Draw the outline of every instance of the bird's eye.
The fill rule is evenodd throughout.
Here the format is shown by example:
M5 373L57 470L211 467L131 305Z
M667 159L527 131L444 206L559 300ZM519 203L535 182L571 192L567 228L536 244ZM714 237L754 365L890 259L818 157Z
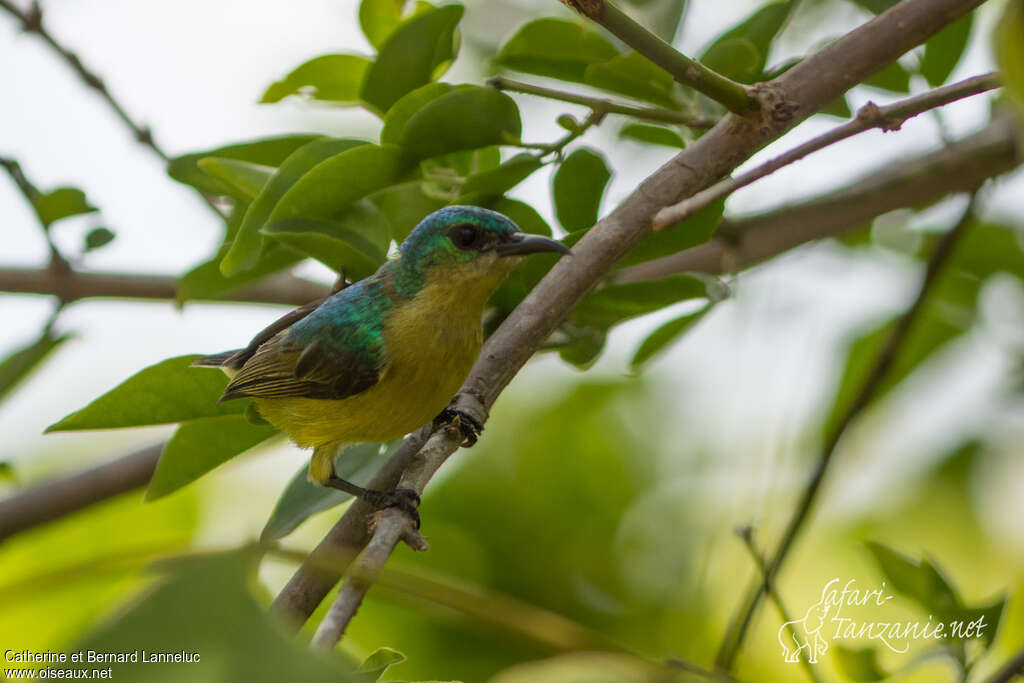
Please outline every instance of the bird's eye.
M448 235L454 245L460 249L465 250L469 250L477 248L481 246L484 240L484 236L482 231L474 225L467 223L463 223L452 226L449 231Z

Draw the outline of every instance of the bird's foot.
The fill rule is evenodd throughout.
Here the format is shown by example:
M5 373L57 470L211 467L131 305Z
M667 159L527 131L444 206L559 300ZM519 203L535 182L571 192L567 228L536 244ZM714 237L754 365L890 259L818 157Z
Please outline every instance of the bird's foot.
M461 445L464 447L471 447L478 441L480 434L483 430L483 424L467 412L460 409L449 406L442 411L434 420L435 427L445 424L456 424L456 419L464 439Z
M377 510L381 510L394 507L401 510L409 516L417 530L420 528L420 519L418 509L420 502L420 497L413 489L402 488L386 491L364 488L353 484L333 473L323 484L329 487L343 491L363 500Z

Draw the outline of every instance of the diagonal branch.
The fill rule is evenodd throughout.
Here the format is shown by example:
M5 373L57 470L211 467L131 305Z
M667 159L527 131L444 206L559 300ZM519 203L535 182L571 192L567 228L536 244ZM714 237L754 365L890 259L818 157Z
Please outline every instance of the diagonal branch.
M869 102L860 108L852 120L804 143L746 173L722 181L677 204L663 209L655 216L654 230L663 230L689 218L702 209L716 201L813 153L858 134L877 128L887 132L898 130L909 119L925 111L946 105L964 98L1000 87L1000 80L997 74L990 73L945 86L883 106Z
M762 596L768 591L815 504L820 488L839 443L847 429L873 400L898 357L931 292L934 285L963 234L974 221L975 199L973 194L962 214L954 227L941 237L928 261L925 274L916 297L910 308L897 321L864 382L847 409L835 422L825 437L822 449L814 468L774 553L764 569L763 574L740 609L736 612L716 659L717 667L726 670L731 669Z
M728 116L675 158L654 173L607 216L598 222L574 247L572 258L562 258L489 338L455 402L477 419L483 418L505 386L547 338L559 326L582 298L605 278L617 261L650 234L652 219L658 210L698 191L732 171L738 164L859 82L980 4L982 0L906 0L811 56L759 90L766 105L757 117ZM273 609L294 625L303 623L330 589L330 576L321 572L311 577L304 565L276 598ZM366 507L354 503L315 552L350 554L366 540ZM430 439L440 451L455 451L459 439L442 430ZM388 465L392 487L402 468ZM411 457L403 446L395 456ZM427 427L416 434L421 440Z

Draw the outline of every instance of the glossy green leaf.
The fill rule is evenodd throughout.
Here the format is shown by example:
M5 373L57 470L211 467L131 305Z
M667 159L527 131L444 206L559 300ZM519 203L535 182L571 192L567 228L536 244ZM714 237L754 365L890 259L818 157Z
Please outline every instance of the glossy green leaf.
M576 308L573 314L573 320L581 325L607 329L625 320L652 312L682 301L706 296L705 285L699 279L684 275L676 275L661 280L607 285L587 295Z
M146 500L151 501L171 493L192 482L227 461L277 434L276 428L268 425L252 425L243 414L188 421L179 427L163 449L146 493Z
M264 240L259 232L269 219L282 199L300 179L307 175L317 165L346 151L369 144L361 140L320 138L306 144L289 154L246 211L231 246L219 266L226 277L234 276L254 267L260 259L260 248Z
M212 683L216 681L234 681L250 683L279 683L283 681L301 681L305 683L336 683L349 680L350 673L340 658L314 656L283 633L248 590L255 582L256 552L248 549L228 553L206 554L181 561L171 566L171 572L154 587L83 638L69 644L67 649L115 653L195 653L197 661L155 663L138 657L136 662L103 664L112 668L112 679L121 683L152 683L156 681L188 681L192 683ZM64 667L89 671L97 667L95 662L60 664Z
M384 118L384 123L380 135L381 144L399 144L404 130L410 118L429 103L446 94L458 88L472 87L465 85L453 85L441 82L434 82L415 89L405 95L390 108Z
M535 155L527 153L522 153L514 156L496 168L471 175L462 186L461 191L463 196L475 195L484 196L500 196L523 181L542 166L540 159Z
M352 495L336 489L317 485L308 479L308 462L300 468L286 486L261 534L261 542L275 541L288 535L313 514L336 506L350 499ZM400 439L384 446L379 443L360 444L346 448L335 457L335 471L341 477L354 483L365 485L381 465L401 443Z
M259 100L263 103L275 103L292 94L308 94L312 99L336 102L357 102L365 73L372 61L359 55L343 54L330 54L314 58L304 63L288 74L285 78L270 85Z
M89 204L84 193L80 189L69 187L63 187L47 192L34 195L31 200L36 213L41 223L48 228L54 222L72 216L95 212L99 209Z
M1024 6L1019 2L1007 2L995 32L995 50L998 64L1008 91L1017 108L1018 113L1024 120L1024 41L1021 37L1024 33Z
M357 670L353 679L359 683L376 683L391 665L402 663L406 658L403 654L391 648L381 647L364 660Z
M485 147L519 139L521 132L521 122L517 105L509 96L494 89L475 86L455 89L429 102L410 117L401 133L399 144L411 158L421 159L463 150Z
M90 251L101 248L112 242L116 236L114 232L105 227L97 227L90 230L85 236L83 240L83 251Z
M833 654L837 667L848 680L860 682L865 681L879 681L885 679L889 674L882 669L878 660L878 654L875 648L869 646L861 648L850 648L840 645L836 645L833 650Z
M115 428L183 422L196 419L243 413L247 401L231 401L221 404L217 403L229 380L220 370L204 368L192 368L191 363L200 356L189 355L167 359L142 370L86 406L48 427L45 432Z
M15 350L0 362L0 402L9 394L23 381L54 351L62 344L69 339L70 335L53 336L49 330L45 330L36 341Z
M618 55L606 61L594 63L586 67L583 78L588 85L669 108L675 109L679 106L673 95L675 83L670 75L637 52L631 52L624 55Z
M571 232L592 227L597 222L601 198L612 175L602 154L587 148L577 148L559 166L553 177L553 196L556 216L559 222L566 231Z
M902 94L906 94L910 92L910 73L897 61L893 61L888 64L863 82L866 85L885 90Z
M586 82L586 69L592 64L604 62L620 55L617 49L602 35L576 22L552 18L542 18L530 22L521 27L501 48L495 59L495 64L506 68L567 81Z
M682 137L676 130L661 126L632 123L623 127L619 132L619 137L649 144L661 145L679 149L685 148L685 142Z
M402 10L405 4L405 0L361 0L358 15L360 26L367 39L373 47L378 49L383 46L390 35L400 24L402 20Z
M931 86L937 87L946 82L960 60L967 45L973 24L974 12L965 15L933 36L926 42L923 56L920 65L920 71Z
M426 194L423 189L423 181L417 180L396 184L371 194L366 198L379 209L389 223L392 239L401 242L421 220L434 211L446 205L447 201Z
M204 172L220 181L228 190L227 195L249 202L255 199L274 173L275 168L232 159L209 157L197 161L198 167Z
M324 136L320 135L303 134L273 137L245 142L176 157L169 162L168 173L172 178L206 193L218 195L229 195L229 189L221 182L202 171L198 166L198 161L203 158L214 157L239 160L261 165L275 167L280 166L291 153L312 141Z
M373 274L385 259L386 252L382 251L359 232L346 227L346 222L321 219L293 218L269 222L261 232L274 240L315 258L339 273L343 272L352 279L358 280ZM386 234L389 228L377 211L380 230Z
M381 112L385 112L405 94L436 79L439 68L454 59L457 51L455 43L455 29L465 10L462 5L446 5L414 16L403 23L392 32L380 49L376 59L366 72L361 91L361 99Z
M640 244L634 247L616 266L623 267L647 261L683 251L708 241L721 222L724 210L725 200L720 199L703 208L691 217L682 222L658 232L651 233Z
M793 7L793 0L776 0L763 5L744 21L730 29L716 38L699 60L713 70L741 83L751 83L759 80L765 68L766 61L770 53L772 42L785 24Z
M533 207L519 200L504 197L489 205L491 209L503 214L515 222L524 232L548 236L552 235L552 229ZM544 255L535 255L530 258L544 258Z
M633 370L637 371L652 358L672 344L701 320L712 306L708 305L698 310L673 319L660 326L644 339L632 358L631 365Z

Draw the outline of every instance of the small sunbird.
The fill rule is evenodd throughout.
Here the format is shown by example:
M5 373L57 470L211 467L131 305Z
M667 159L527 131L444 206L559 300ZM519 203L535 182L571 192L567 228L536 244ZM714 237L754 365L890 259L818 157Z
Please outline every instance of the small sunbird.
M514 222L498 212L470 206L447 206L424 218L400 245L398 256L384 263L373 275L318 301L292 311L258 334L246 348L200 358L196 366L221 368L231 379L219 401L251 397L261 417L288 435L300 447L315 449L308 470L312 481L351 493L379 508L400 505L408 508L410 492L367 490L341 478L334 469L334 456L341 445L393 440L435 419L454 419L457 412L446 408L470 371L483 343L482 314L489 298L525 255L544 252L571 253L560 241L522 232ZM480 426L468 415L457 413L468 439L473 441Z

